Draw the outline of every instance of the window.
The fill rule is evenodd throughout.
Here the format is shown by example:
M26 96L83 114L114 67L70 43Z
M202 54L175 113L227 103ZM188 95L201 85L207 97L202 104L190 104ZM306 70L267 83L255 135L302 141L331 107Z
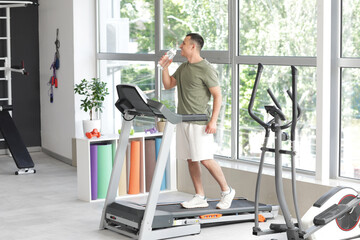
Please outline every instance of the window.
M135 1L131 0L100 0L98 5L99 21L99 47L100 52L115 53L154 53L155 45L154 4L154 1L144 0L139 0Z
M231 139L232 135L231 126L231 122L232 118L231 117L232 113L231 104L232 100L231 95L232 97L231 86L232 86L231 71L230 65L226 64L213 64L219 76L219 81L222 93L222 105L218 119L217 127L217 131L215 135L215 141L218 146L216 153L218 155L227 157L231 157Z
M341 176L360 179L360 156L358 152L360 131L360 78L359 80L360 72L360 68L346 68L342 70L342 80L341 84L342 88L341 95L341 134L340 173Z
M254 123L249 117L247 110L258 63L264 63L264 70L255 110L266 119L263 106L271 101L266 92L266 88L270 86L272 90L284 107L285 114L290 118L291 104L285 92L290 86L291 78L290 66L294 65L299 69L298 88L298 100L303 112L297 128L297 168L310 171L316 171L316 161L327 161L316 159L317 144L316 139L316 121L317 117L316 106L318 89L316 64L317 58L317 27L323 23L317 23L317 1L311 0L268 1L256 0L242 0L236 1L221 0L98 0L98 46L99 74L112 85L112 98L103 114L110 119L115 119L111 126L116 133L121 120L112 111L114 102L117 98L115 90L116 83L125 82L137 83L152 98L156 97L177 107L177 88L164 91L161 81L161 72L155 64L167 49L179 46L188 32L199 32L206 41L201 55L212 63L218 72L223 98L223 104L218 121L218 131L215 137L219 147L216 156L234 160L243 160L258 161L264 136L263 129ZM329 145L341 149L341 156L336 161L336 165L340 160L340 176L357 177L355 171L357 160L352 157L352 146L345 143L353 141L353 133L347 129L356 128L357 77L360 66L359 38L356 30L360 28L360 0L334 0L331 5L339 4L342 8L341 23L337 37L341 37L339 52L341 58L335 67L339 69L342 80L338 79L340 97L336 100L341 99L341 112L331 116L341 121L336 132L341 132L341 146ZM145 118L137 121L134 127L140 131L154 126L153 121ZM178 54L170 68L170 73L174 72L180 64L186 60ZM289 160L284 156L283 166L289 166ZM267 163L273 164L273 158L268 158ZM140 79L147 79L143 85ZM332 112L339 111L332 106ZM284 143L284 149L290 147Z
M360 57L360 50L359 46L360 40L359 32L360 26L360 0L347 0L342 2L342 57Z
M303 67L297 67L299 73L297 86L298 92L298 103L301 107L302 111L302 115L297 124L296 137L297 135L296 149L297 153L296 158L296 167L302 169L312 171L315 169L316 145L315 139L316 105L316 79L315 68ZM264 129L249 116L248 111L248 107L257 70L257 66L245 65L240 65L239 86L239 156L246 159L258 161L261 153L261 148L264 141L265 133ZM268 122L272 117L267 115L264 105L274 105L270 97L267 92L268 87L272 91L282 107L283 112L287 118L286 122L291 121L292 115L292 103L286 92L289 88L291 92L291 80L292 78L290 66L265 66L258 87L258 88L253 110L264 122ZM283 154L283 166L290 166L290 157ZM268 154L265 163L274 164L274 160L273 155ZM274 136L272 133L269 138L268 147L274 147ZM290 140L283 143L283 149L290 149ZM284 131L290 135L290 128Z
M125 61L112 61L100 61L100 78L107 82L107 86L109 89L110 96L106 98L106 102L104 102L105 109L101 116L107 119L107 123L104 127L103 132L117 132L121 127L120 113L114 106L118 98L116 86L121 83L126 83L135 84L151 99L155 97L155 75L154 64L150 62L143 62L137 61L133 62ZM154 120L146 117L137 117L134 122L133 126L135 131L142 131L154 127Z
M360 143L359 135L360 131L360 82L359 78L360 70L360 39L358 31L360 24L360 0L347 0L345 1L341 1L342 6L341 9L341 56L339 66L341 79L340 84L341 97L340 100L340 128L338 140L339 144L339 176L360 179L360 159L358 156L357 149Z
M240 55L275 56L316 56L316 1L310 0L304 0L300 1L296 0L278 1L246 0L241 0L240 3L239 45Z
M164 48L167 49L175 47L176 45L180 45L184 37L188 32L196 32L200 34L204 37L205 45L203 50L228 50L228 0L200 0L196 1L192 0L185 0L181 1L175 0L164 0L163 19L163 30Z

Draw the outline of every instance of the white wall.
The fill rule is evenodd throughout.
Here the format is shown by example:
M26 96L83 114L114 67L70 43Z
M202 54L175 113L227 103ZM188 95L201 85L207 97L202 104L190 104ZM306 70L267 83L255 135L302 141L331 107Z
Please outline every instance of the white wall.
M79 108L79 101L75 100L73 88L82 78L96 77L95 52L95 0L39 0L39 40L40 62L40 95L41 107L41 128L42 148L67 159L72 159L72 138L80 135L79 125L80 119L85 119L86 114L81 112ZM54 90L54 102L50 104L49 97L49 89L48 82L52 73L50 66L53 60L55 49L56 29L59 28L60 54L60 68L57 72L59 87Z
M77 84L83 79L89 79L97 77L96 60L96 0L74 0L74 25L73 23L74 31L74 83ZM79 109L81 103L80 98L77 94L75 97L75 137L80 137L84 136L82 126L82 120L89 120L89 114Z

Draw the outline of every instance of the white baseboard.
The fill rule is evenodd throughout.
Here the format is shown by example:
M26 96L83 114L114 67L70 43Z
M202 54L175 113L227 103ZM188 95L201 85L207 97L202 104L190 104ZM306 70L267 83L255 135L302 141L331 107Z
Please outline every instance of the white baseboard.
M45 148L42 148L42 152L43 152L48 155L67 164L72 165L72 159L69 159L65 157L51 151Z
M27 147L27 149L29 153L36 152L41 152L42 150L43 149L39 146L35 146L33 147ZM0 149L0 155L6 155L10 153L9 149Z

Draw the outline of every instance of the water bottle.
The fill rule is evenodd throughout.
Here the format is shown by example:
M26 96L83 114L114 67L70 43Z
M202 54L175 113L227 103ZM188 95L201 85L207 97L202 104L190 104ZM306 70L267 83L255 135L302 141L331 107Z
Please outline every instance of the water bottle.
M169 60L170 60L174 58L176 54L176 49L171 49L166 53L165 58L167 55ZM163 68L160 64L159 62L157 66L162 70Z

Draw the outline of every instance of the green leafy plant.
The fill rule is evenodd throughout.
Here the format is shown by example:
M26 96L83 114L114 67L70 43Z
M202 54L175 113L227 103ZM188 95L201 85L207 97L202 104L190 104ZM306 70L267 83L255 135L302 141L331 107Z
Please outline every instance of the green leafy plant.
M89 81L85 79L83 79L79 84L75 84L74 92L80 95L85 97L81 100L82 104L81 102L80 108L86 112L89 112L90 116L90 120L93 120L93 115L94 111L97 112L102 112L103 104L106 95L108 95L108 89L106 86L107 82L103 82L98 78L93 78Z

